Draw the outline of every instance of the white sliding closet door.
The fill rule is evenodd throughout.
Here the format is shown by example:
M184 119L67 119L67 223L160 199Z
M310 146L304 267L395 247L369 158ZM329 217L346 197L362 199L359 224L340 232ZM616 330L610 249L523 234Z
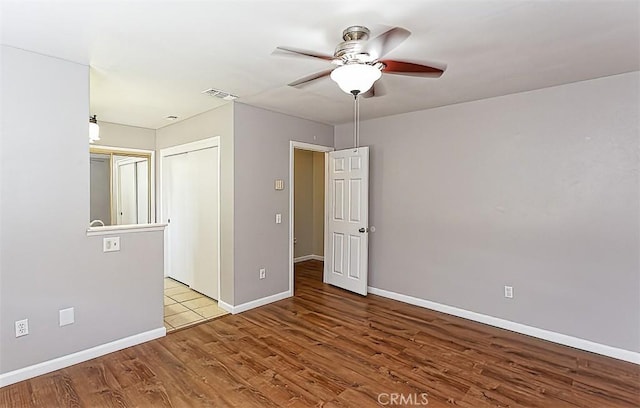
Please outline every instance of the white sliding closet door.
M168 275L177 280L190 286L193 284L193 269L189 242L193 221L191 220L192 214L188 211L187 195L190 191L188 166L186 154L180 154L163 158L163 210L164 220L169 224L167 229L168 235Z
M120 225L137 224L137 204L136 167L135 163L128 163L126 164L118 164L118 184L117 223Z
M218 299L218 233L219 229L218 220L219 146L215 146L163 157L162 172L163 219L168 223L168 275L173 278L214 299Z
M193 253L193 288L198 291L214 299L218 298L218 214L218 146L188 153L189 162L192 173L191 184L193 200L189 203L189 208L193 213L193 220L197 223L193 227L191 234Z

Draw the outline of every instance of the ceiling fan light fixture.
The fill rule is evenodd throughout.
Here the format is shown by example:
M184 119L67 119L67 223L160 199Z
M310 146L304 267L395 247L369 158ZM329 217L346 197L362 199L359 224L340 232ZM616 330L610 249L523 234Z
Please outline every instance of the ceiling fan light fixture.
M378 67L366 64L349 64L338 67L330 73L331 79L336 82L341 89L346 93L354 95L364 93L370 89L377 80L381 77L382 73Z

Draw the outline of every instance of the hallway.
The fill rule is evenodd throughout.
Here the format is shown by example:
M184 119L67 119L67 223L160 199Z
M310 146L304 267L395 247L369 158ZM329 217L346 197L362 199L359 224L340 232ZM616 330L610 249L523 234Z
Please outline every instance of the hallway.
M223 309L218 307L218 302L191 289L187 286L168 277L164 279L164 325L168 332L178 329L182 329L229 313Z

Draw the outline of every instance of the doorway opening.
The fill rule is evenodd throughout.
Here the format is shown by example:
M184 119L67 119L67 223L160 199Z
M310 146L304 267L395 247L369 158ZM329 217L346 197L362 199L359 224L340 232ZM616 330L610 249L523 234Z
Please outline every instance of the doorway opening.
M199 292L192 289L183 283L169 277L164 277L164 325L168 332L188 327L208 321L229 313L225 310L220 308L217 301Z
M160 153L160 209L161 221L168 224L165 234L165 278L164 303L165 327L170 331L206 321L227 313L218 306L220 279L219 266L220 240L220 216L219 211L220 195L219 136L200 141L163 149Z
M325 156L324 211L324 241L322 275L322 282L365 296L368 292L368 245L369 227L368 223L369 169L369 147L366 146L335 151L331 148L320 149L316 146L303 144L297 145L291 141L290 196L290 295L294 295L294 256L295 252L294 209L294 198L296 189L294 160L296 147L303 150L324 151Z
M324 257L326 242L326 182L327 176L326 153L335 150L330 147L290 141L290 204L289 208L290 220L289 285L290 295L294 294L296 274L303 273L315 279L323 281Z

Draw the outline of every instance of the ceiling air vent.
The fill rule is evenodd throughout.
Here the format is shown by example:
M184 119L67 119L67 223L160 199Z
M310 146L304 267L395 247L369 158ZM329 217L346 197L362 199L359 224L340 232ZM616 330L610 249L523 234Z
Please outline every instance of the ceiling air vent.
M224 91L218 90L213 88L209 88L201 92L202 94L206 94L210 96L218 98L229 101L239 98L237 96Z

